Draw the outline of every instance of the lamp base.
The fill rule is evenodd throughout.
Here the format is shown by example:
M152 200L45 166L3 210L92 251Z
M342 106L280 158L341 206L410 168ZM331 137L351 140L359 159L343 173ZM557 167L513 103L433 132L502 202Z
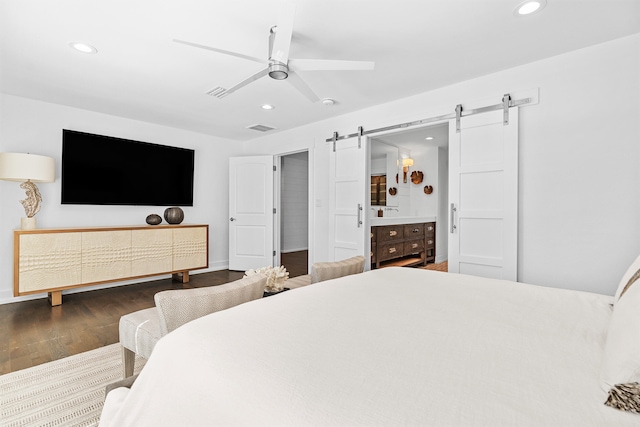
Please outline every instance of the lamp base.
M31 230L36 229L36 218L34 217L30 217L24 218L25 217L21 218L21 229L24 230Z

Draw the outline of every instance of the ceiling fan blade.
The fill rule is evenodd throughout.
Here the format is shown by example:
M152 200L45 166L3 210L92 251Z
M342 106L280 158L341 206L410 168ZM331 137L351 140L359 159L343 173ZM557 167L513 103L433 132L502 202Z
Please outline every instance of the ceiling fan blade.
M340 70L344 71L373 70L375 66L375 62L369 61L359 61L337 60L305 59L290 59L288 65L296 70L309 71L321 71Z
M268 67L261 70L240 82L229 89L228 89L217 97L222 98L255 81L262 77L266 76L269 71Z
M250 56L245 55L238 53L224 50L208 46L186 41L177 39L173 39L173 43L174 42L194 47L209 50L215 52L233 56L240 58L245 59L264 64L269 63L266 60Z
M290 3L285 2L281 8L274 39L272 50L270 53L270 58L285 64L287 64L292 35L295 12L295 5Z
M290 70L289 69L289 74L286 80L288 82L313 103L320 101L318 97L309 87L302 79L298 74Z

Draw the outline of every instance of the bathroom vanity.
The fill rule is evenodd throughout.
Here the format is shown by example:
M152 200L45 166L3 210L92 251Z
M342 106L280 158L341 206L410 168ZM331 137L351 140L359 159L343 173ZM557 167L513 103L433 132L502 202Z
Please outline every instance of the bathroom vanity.
M435 260L435 217L383 217L371 219L371 269L389 266L411 266L424 265Z

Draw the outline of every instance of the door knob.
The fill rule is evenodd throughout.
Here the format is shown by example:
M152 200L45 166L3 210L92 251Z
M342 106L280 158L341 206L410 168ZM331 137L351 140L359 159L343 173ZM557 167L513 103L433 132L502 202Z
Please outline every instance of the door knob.
M236 220L233 216L232 218L231 216L230 221L235 221Z

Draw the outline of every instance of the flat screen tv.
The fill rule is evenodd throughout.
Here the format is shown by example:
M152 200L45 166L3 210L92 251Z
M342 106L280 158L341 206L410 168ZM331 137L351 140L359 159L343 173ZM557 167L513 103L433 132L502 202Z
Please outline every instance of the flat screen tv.
M62 149L61 204L102 205L193 206L194 158L195 150L130 140L63 129Z

